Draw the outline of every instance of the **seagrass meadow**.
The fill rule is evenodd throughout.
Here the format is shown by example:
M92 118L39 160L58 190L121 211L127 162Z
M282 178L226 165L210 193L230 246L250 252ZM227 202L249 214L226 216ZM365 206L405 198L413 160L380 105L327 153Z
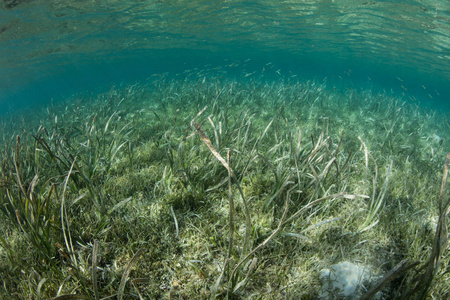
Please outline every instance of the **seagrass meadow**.
M43 108L6 114L1 121L0 236L1 299L349 299L324 284L323 270L343 261L366 267L369 273L352 294L353 299L444 299L450 295L450 257L448 235L449 194L447 184L450 144L449 112L431 110L417 101L391 93L353 87L338 88L322 80L303 81L289 76L268 81L250 76L244 79L206 75L198 71L186 76L155 76L142 83L112 87L108 92L97 95L78 95Z

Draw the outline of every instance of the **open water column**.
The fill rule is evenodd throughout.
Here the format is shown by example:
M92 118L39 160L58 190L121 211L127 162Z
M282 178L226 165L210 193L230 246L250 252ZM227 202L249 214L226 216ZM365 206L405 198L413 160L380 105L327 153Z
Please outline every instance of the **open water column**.
M377 1L328 0L242 1L170 0L77 0L0 0L0 268L0 299L361 299L445 299L450 296L449 192L450 130L450 2L441 0Z

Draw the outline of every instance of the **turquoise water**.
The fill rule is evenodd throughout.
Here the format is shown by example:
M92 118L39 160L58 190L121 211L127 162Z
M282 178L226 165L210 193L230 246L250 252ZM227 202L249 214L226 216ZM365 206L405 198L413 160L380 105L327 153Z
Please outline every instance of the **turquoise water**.
M188 0L0 0L0 214L0 253L0 299L89 297L97 299L141 297L140 291L149 299L264 299L333 299L339 288L355 298L379 291L377 299L443 299L450 294L450 257L447 250L448 174L450 142L450 0L361 1L351 0ZM349 282L340 288L333 283Z
M217 68L225 71L223 76L257 76L279 81L280 74L285 77L297 76L302 79L326 79L329 84L354 88L393 91L408 101L416 101L432 107L448 109L450 97L450 2L446 0L406 1L341 1L337 0L237 1L184 1L178 0L142 1L138 0L124 1L2 0L0 12L0 108L2 112L25 106L50 103L50 99L62 99L74 93L107 91L114 84L142 81L154 74L167 72L174 75L185 71Z

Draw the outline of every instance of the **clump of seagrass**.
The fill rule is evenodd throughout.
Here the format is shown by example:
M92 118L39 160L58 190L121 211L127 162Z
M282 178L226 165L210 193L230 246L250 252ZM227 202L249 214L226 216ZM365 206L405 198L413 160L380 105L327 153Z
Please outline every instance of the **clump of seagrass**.
M321 161L324 157L317 158L318 153L328 145L329 138L324 138L322 133L316 143L313 143L313 148L310 155L303 157L301 163L299 160L301 132L299 135L299 140L296 147L290 147L291 151L295 151L296 166L295 170L289 171L283 176L273 169L272 165L265 156L257 152L257 146L273 122L273 120L269 122L262 135L256 139L251 151L249 160L243 164L244 171L248 169L249 164L254 161L256 157L260 157L272 170L276 179L276 190L272 196L270 196L266 202L266 207L276 198L281 197L281 192L286 191L282 213L274 230L265 236L264 240L254 247L250 239L252 227L249 208L239 181L236 177L230 163L231 157L229 149L227 152L227 160L215 149L210 140L202 129L201 125L194 121L206 110L204 109L191 121L190 125L194 128L201 139L216 159L224 166L228 173L229 215L229 229L228 252L225 259L222 271L211 290L211 299L215 298L222 280L225 278L226 286L225 290L228 298L232 298L247 284L250 277L258 266L258 259L255 254L272 241L281 231L283 227L299 217L303 213L315 206L328 200L333 201L340 198L353 199L360 197L366 198L368 196L360 195L353 195L342 192L333 194L318 198L299 208L292 215L288 216L291 195L301 193L298 185L291 179L300 176L299 165L302 169L309 168L314 170L313 163L317 161ZM245 217L245 232L243 248L238 259L234 260L232 256L234 245L235 208L232 190L232 182L236 185L243 202ZM313 177L311 185L315 184L319 186L327 176L331 166L337 158L333 157L326 164L322 172ZM314 198L319 188L315 187L312 197ZM289 136L290 144L293 145L292 140L292 136ZM212 120L208 117L209 122L213 125Z
M230 222L230 232L228 254L224 266L222 274L220 275L212 289L211 299L214 299L219 285L224 274L225 270L229 269L227 278L229 283L228 292L230 296L235 293L246 284L249 277L255 269L258 261L256 257L252 259L251 263L244 278L239 281L238 271L244 262L245 262L255 253L273 239L280 230L288 210L289 196L286 197L285 208L282 216L277 227L270 236L265 239L261 244L251 250L250 240L251 228L251 222L249 209L242 190L239 183L230 166L230 151L227 152L227 161L218 153L212 145L210 140L202 130L200 124L193 122L192 124L202 140L219 162L227 169L228 173L230 210L229 214ZM231 253L233 247L234 221L234 206L231 183L232 179L237 186L243 202L246 216L246 230L243 249L240 260L235 265L231 272L229 268Z
M415 274L408 280L404 281L398 290L399 294L396 298L405 299L416 299L420 300L427 299L433 285L433 281L438 273L441 265L441 261L447 251L448 243L449 239L446 220L447 216L450 212L450 197L444 202L444 194L449 170L450 158L450 152L446 157L439 198L439 217L431 249L431 253L427 261L423 263L417 262L409 263L408 258L402 261L379 281L373 288L366 293L362 299L370 299L379 291L390 282L398 277L403 276L413 268Z
M15 144L10 152L7 148L4 153L5 157L2 167L2 181L3 185L0 191L0 198L2 201L2 211L7 219L10 219L11 223L15 224L35 250L41 262L40 266L45 265L53 259L55 252L54 236L57 228L53 221L57 212L57 204L58 197L57 188L59 184L58 178L47 178L40 170L40 163L38 157L38 149L30 147L22 141L21 137L17 135ZM10 248L5 239L1 238L0 242L12 257L13 255Z
M98 245L98 241L94 240L93 250L92 255L92 268L91 275L92 289L94 294L94 298L84 295L73 293L75 294L67 294L54 297L52 300L82 299L100 299L100 296L98 288L98 268L97 263L99 247ZM129 278L130 273L132 269L139 259L143 252L140 248L133 256L129 261L122 275L121 279L117 293L103 298L101 299L106 299L110 298L115 297L119 300L124 299L124 292L125 286ZM136 283L146 281L146 279L139 278L137 279L133 279L131 282L135 290L138 294L141 300L143 299L141 294L136 284ZM87 286L87 282L83 283Z
M390 164L386 170L386 177L384 182L381 188L377 194L378 172L378 166L375 160L368 150L366 143L359 137L358 137L364 149L365 159L365 181L367 182L369 171L369 158L371 159L374 165L374 171L375 173L372 180L372 196L370 199L368 210L368 214L364 223L360 227L358 231L361 232L369 230L373 227L378 224L379 220L375 221L374 220L377 214L384 204L384 200L386 193L388 189L389 181L390 176L392 172L392 167L393 161L391 160Z

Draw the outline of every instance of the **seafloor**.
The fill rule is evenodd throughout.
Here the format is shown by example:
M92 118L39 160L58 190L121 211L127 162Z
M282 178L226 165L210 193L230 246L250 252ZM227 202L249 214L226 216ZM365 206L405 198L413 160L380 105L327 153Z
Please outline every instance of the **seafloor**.
M0 299L105 299L111 295L120 299L314 299L318 298L339 299L347 295L337 287L325 283L323 276L331 266L342 263L366 268L364 282L357 282L351 297L423 299L428 296L440 300L450 293L450 259L446 223L449 194L446 188L446 154L450 149L449 113L427 109L417 100L392 93L350 88L338 88L321 81L300 81L290 77L267 81L260 79L214 77L195 72L185 77L155 76L143 83L113 87L109 92L93 96L79 95L44 108L7 114L2 121L0 198L1 204L0 266L1 278Z

